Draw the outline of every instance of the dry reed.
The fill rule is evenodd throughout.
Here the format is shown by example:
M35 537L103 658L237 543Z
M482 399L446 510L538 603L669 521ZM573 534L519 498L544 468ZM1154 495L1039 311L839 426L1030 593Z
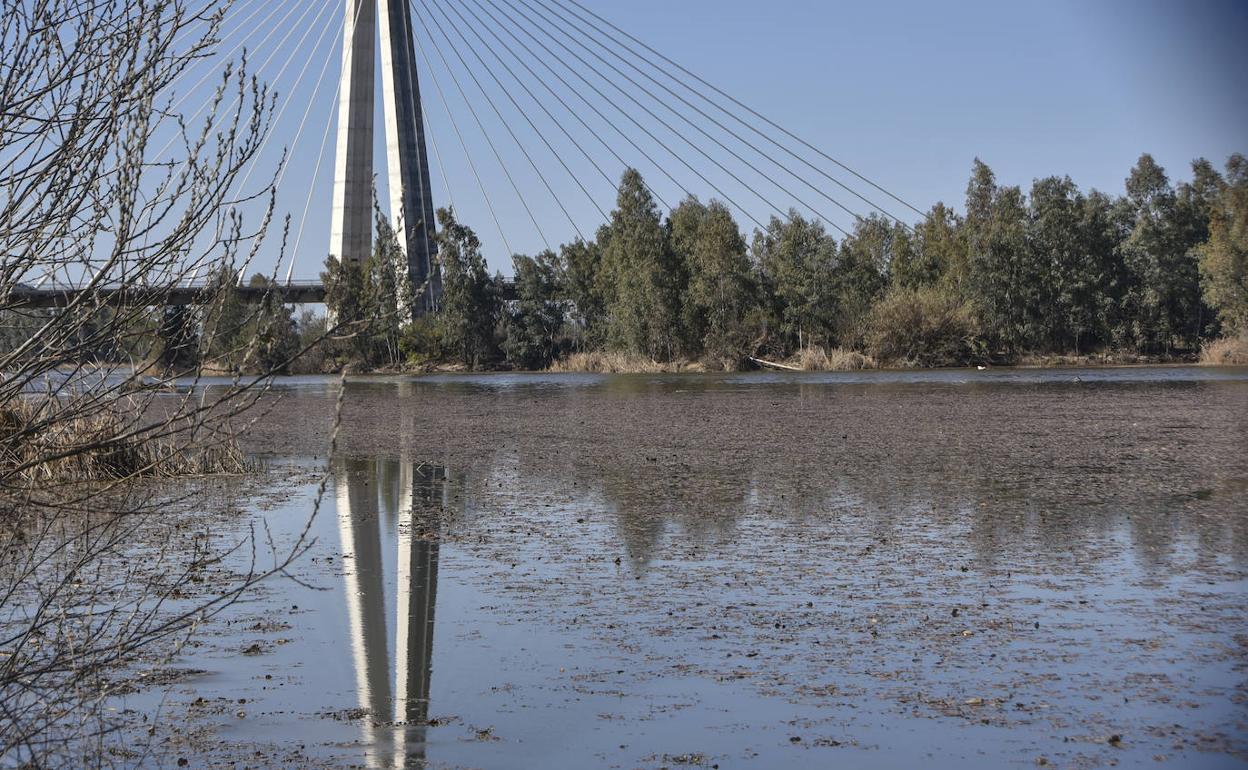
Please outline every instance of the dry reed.
M879 368L875 359L858 352L835 347L829 351L819 346L814 346L801 349L790 361L792 365L805 371L856 371Z
M212 440L193 450L162 439L149 437L134 431L134 418L107 411L96 415L65 420L44 421L40 403L24 400L0 408L0 476L13 474L27 482L66 482L111 481L137 477L160 478L244 473L250 465L234 440Z
M1201 365L1218 366L1248 366L1248 332L1235 337L1227 337L1205 343L1202 348L1200 360Z
M705 371L705 367L698 363L679 361L661 363L642 355L618 352L591 351L593 352L575 353L562 360L555 362L548 371L566 373L574 372L585 373L621 374L648 374L694 372Z

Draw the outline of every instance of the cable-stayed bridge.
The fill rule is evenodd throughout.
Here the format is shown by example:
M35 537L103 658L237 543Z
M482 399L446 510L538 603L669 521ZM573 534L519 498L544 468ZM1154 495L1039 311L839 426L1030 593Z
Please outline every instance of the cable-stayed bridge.
M730 208L743 227L764 229L772 219L801 215L843 236L867 216L899 221L923 212L824 148L820 148L635 36L581 0L235 0L221 23L216 55L184 70L171 86L175 106L192 122L210 107L223 60L245 56L252 74L280 94L255 164L238 182L237 197L246 199L252 179L272 178L278 214L288 218L285 248L269 289L244 291L244 299L275 291L287 302L320 302L326 293L316 278L327 254L358 262L372 253L376 199L391 219L408 266L406 279L423 290L412 309L417 314L436 308L439 295L435 209L476 210L486 253L509 258L520 244L556 251L562 241L590 240L609 219L621 173L629 167L641 170L652 197L666 210L690 196L718 199ZM105 287L110 302L195 303L211 290L206 276L197 274L165 284ZM30 306L58 307L72 301L80 286L51 273L14 291ZM172 136L156 153L157 161L174 145ZM236 276L243 287L250 255Z

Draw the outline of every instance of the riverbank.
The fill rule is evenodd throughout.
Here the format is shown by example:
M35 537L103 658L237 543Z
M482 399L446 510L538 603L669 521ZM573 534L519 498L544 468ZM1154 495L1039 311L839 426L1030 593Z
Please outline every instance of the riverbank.
M907 362L882 362L857 351L841 349L806 348L787 358L773 360L751 357L735 363L680 360L661 362L633 354L595 352L575 354L554 364L548 371L617 374L741 372L763 369L814 372L849 372L871 370L902 371L918 371L936 369L999 366L1021 368L1055 368L1184 365L1199 363L1206 365L1244 365L1248 360L1235 355L1208 355L1204 358L1188 353L1165 355L1146 355L1130 352L1102 352L1087 354L1027 354L1011 359L1000 357L994 360L941 367L911 365ZM1230 346L1218 346L1216 350L1221 351Z
M539 371L554 373L645 374L736 373L763 370L822 372L887 371L916 371L984 367L1055 368L1139 366L1180 366L1184 365L1231 366L1248 365L1248 343L1232 340L1220 340L1208 345L1201 353L1143 354L1127 351L1106 351L1082 354L1026 354L1014 357L998 356L971 362L951 363L947 366L924 366L905 361L880 361L857 351L842 349L807 348L785 358L772 359L749 357L738 360L706 360L678 359L660 361L638 354L604 351L573 353L543 370L525 370L502 366L488 366L476 371L524 373ZM425 361L419 364L370 368L352 364L323 370L309 370L295 365L288 373L295 376L335 374L345 369L348 374L400 375L405 374L465 374L474 371L461 363ZM200 370L202 376L232 376L235 372L215 367Z

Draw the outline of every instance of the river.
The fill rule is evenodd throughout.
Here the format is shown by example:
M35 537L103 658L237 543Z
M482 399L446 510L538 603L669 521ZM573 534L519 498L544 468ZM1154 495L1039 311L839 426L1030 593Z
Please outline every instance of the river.
M660 376L494 375L353 378L347 382L336 453L328 455L338 379L296 378L278 384L268 413L243 435L248 450L268 462L269 488L240 493L222 538L264 523L275 542L289 542L309 526L316 543L291 571L220 615L180 654L175 684L136 692L119 705L171 721L179 736L153 756L257 765L472 768L882 767L1241 767L1248 758L1248 369L1155 368ZM327 479L325 499L312 517L321 478Z

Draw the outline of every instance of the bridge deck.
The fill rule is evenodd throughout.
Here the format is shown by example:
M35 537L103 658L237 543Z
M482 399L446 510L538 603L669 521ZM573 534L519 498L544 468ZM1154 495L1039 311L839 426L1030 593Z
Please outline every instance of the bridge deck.
M214 285L165 287L147 286L105 287L94 290L105 304L126 306L174 306L204 304L219 290ZM319 282L295 282L290 284L264 287L238 287L237 292L244 302L257 303L269 295L277 295L284 304L311 304L325 302L325 287ZM83 289L63 287L41 288L17 286L8 295L8 304L28 308L56 308L67 307L82 294Z
M168 287L148 286L111 286L94 289L104 304L129 307L198 305L207 303L218 290L217 286L197 285ZM262 301L266 296L275 295L285 304L317 304L325 302L326 292L324 284L317 282L292 282L288 284L263 287L239 286L236 290L243 302L253 304ZM33 308L66 308L83 293L83 289L75 287L38 288L19 284L5 295L1 294L7 307ZM505 279L499 287L503 301L516 299L514 280Z

